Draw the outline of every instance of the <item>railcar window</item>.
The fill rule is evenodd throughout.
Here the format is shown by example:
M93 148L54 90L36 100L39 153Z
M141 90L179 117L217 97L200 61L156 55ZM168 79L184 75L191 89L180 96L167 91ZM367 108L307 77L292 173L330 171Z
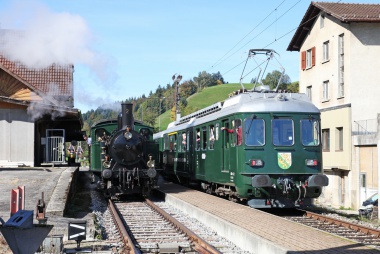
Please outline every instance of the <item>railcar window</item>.
M320 144L319 127L319 121L314 119L302 119L300 125L301 123L301 136L302 144L305 146L317 146Z
M263 146L265 143L265 123L263 119L246 119L245 122L245 141L246 145L251 146Z
M177 147L177 134L174 134L169 136L170 146L170 150L176 151Z
M236 130L235 128L236 142L237 146L240 146L242 143L242 128L241 119L236 119L235 122Z
M272 140L274 145L277 146L290 146L294 144L294 124L292 119L273 119L272 122Z
M181 135L181 143L182 151L186 151L187 145L187 141L186 132L183 132Z
M164 135L164 150L168 150L169 148L169 139L167 135Z
M196 130L196 150L200 150L200 141L201 143L200 138L200 130L198 127Z
M219 124L218 122L215 126L215 140L219 140Z
M202 145L202 150L206 150L207 146L207 132L206 127L202 127L202 141L201 139Z
M210 125L209 128L209 149L212 150L214 149L215 133L214 129L214 125Z

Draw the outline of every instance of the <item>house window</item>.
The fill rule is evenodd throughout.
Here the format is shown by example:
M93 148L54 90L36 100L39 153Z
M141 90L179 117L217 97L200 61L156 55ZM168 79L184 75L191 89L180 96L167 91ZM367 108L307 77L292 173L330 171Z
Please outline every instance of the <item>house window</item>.
M325 17L326 16L322 15L320 17L320 28L323 28L324 27Z
M309 50L307 50L306 53L306 68L311 68L312 66L312 53L311 49Z
M343 127L337 127L336 130L336 150L339 151L343 151Z
M329 81L324 81L323 84L323 101L327 101L329 98Z
M323 62L325 62L329 60L329 41L327 41L323 43Z
M302 51L301 54L301 69L303 70L313 67L311 66L315 66L315 47L312 48L306 51Z
M308 86L306 89L306 94L310 100L311 102L312 100L312 86Z
M338 96L340 97L344 97L344 34L340 34L342 35L339 35L338 44L339 42L339 54L338 58L339 70L339 77Z
M325 152L329 152L330 150L330 133L329 129L322 129L322 150Z

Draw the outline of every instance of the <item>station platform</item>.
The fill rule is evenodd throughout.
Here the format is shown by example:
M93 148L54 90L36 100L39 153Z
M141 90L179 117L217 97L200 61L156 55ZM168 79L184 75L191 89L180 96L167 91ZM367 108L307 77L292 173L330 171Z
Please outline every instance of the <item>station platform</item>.
M55 241L62 244L68 240L68 226L69 222L78 219L87 221L87 236L86 240L92 240L93 231L93 218L90 213L78 213L71 217L64 217L69 202L75 193L76 183L80 171L88 171L88 168L72 167L43 167L37 168L0 168L0 190L2 194L0 197L0 217L6 223L10 217L10 201L11 191L20 187L24 186L25 202L24 210L33 211L34 215L33 225L39 223L36 217L36 211L38 202L42 197L43 192L43 200L45 204L45 216L47 219L46 225L54 225L48 236ZM7 253L2 251L0 242L0 253Z
M158 191L162 192L165 197L165 202L183 211L184 210L192 217L207 225L224 237L230 240L236 245L245 250L254 253L270 253L279 254L300 253L327 254L344 253L365 254L380 253L380 251L340 237L275 216L250 207L245 205L239 204L214 196L187 188L173 183L161 182Z

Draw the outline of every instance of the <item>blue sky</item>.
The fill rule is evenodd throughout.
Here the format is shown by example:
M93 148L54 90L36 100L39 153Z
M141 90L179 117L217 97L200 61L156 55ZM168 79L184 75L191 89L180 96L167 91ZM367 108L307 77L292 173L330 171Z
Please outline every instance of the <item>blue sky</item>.
M0 29L30 30L34 37L27 41L29 46L37 44L44 46L31 48L19 49L27 44L19 45L15 52L26 54L31 65L43 64L40 60L75 63L74 80L74 93L75 107L85 112L104 104L109 104L132 97L138 97L144 94L148 96L150 91L155 91L158 85L165 86L172 83L171 76L176 73L183 75L183 81L191 79L203 70L212 73L220 72L228 83L238 83L244 65L238 65L246 58L249 49L258 48L272 48L281 56L277 59L285 69L285 73L294 81L299 80L299 52L288 52L286 49L310 3L305 0L278 0L264 1L242 0L238 1L212 0L207 1L197 0L186 1L172 0L151 1L145 0L23 0L12 1L0 1ZM343 1L353 3L379 3L371 0L363 1ZM249 82L256 74L243 81ZM35 56L39 61L30 61Z

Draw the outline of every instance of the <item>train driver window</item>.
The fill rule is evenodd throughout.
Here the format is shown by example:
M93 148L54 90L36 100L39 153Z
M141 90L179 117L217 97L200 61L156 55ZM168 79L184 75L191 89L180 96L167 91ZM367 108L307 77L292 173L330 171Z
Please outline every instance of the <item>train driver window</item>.
M292 119L273 119L272 122L272 136L273 144L277 146L292 146L294 143L294 124Z
M95 134L95 141L102 141L103 136L105 135L106 131L104 128L98 128L100 129L96 129Z
M245 122L245 139L246 145L251 146L263 146L265 143L265 123L263 119L247 119Z
M305 146L317 146L320 144L319 131L319 121L315 119L302 119L300 123L301 125L301 136L302 144Z
M209 149L212 150L214 149L215 134L214 125L210 125L209 128Z

